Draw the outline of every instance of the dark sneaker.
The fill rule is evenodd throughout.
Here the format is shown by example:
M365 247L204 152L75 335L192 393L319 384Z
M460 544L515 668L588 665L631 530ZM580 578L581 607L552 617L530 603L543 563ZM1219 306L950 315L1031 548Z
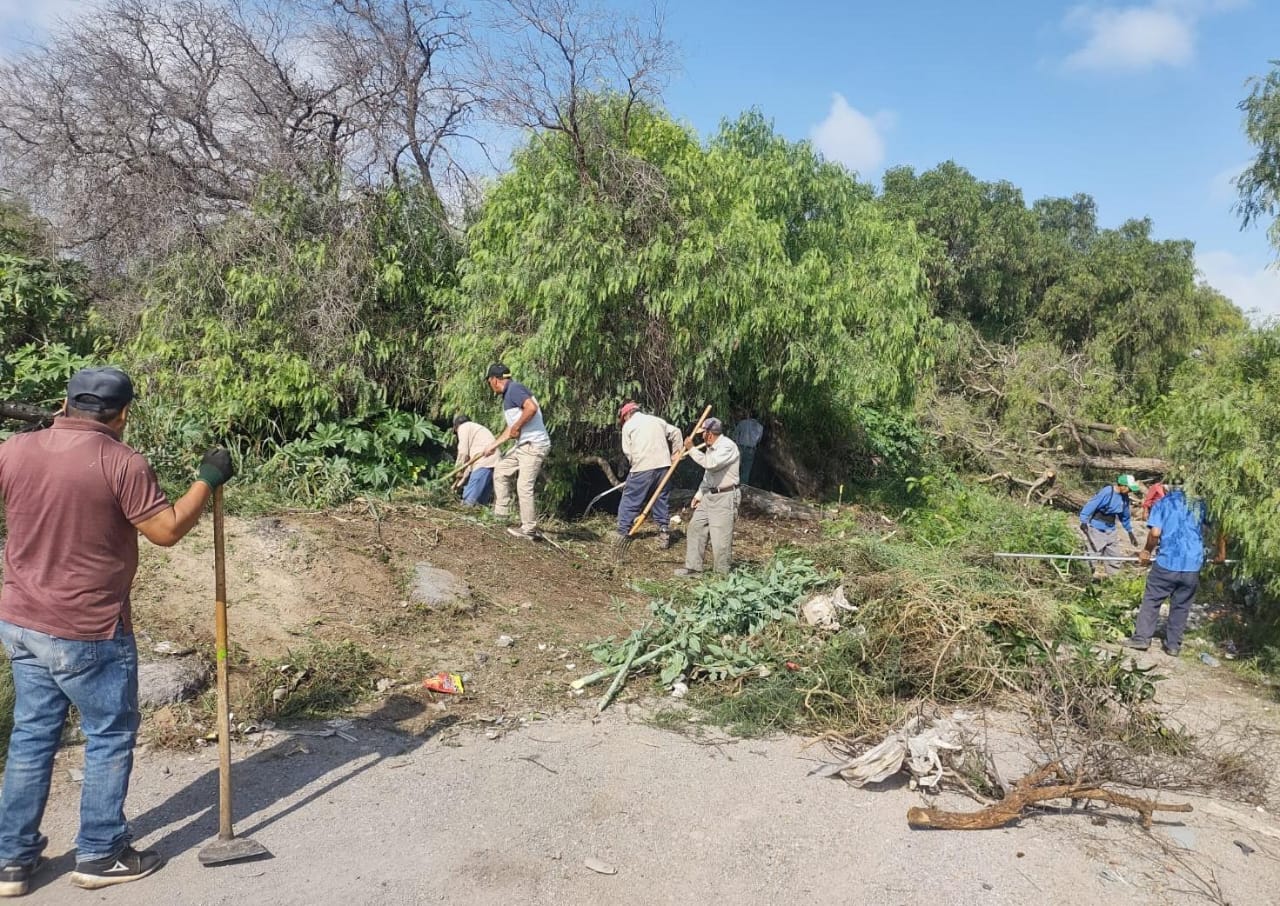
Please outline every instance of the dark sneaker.
M71 873L70 880L73 885L86 889L98 889L138 880L152 874L164 864L164 859L154 850L139 851L128 845L121 853L114 857L77 863L75 871Z
M701 574L702 570L693 570L682 567L674 570L674 575L678 577L691 577Z
M33 863L22 863L14 861L6 862L0 869L0 897L15 897L25 895L28 891L30 878L46 864L47 859L40 857Z
M1161 648L1163 653L1171 657L1178 657L1180 654L1180 647L1171 647L1166 644L1162 644Z
M1123 647L1141 651L1145 651L1149 649L1150 645L1150 639L1145 640L1131 637L1126 639L1122 643Z
M672 545L672 539L670 533L667 531L661 531L657 537L657 547L661 550L668 550Z

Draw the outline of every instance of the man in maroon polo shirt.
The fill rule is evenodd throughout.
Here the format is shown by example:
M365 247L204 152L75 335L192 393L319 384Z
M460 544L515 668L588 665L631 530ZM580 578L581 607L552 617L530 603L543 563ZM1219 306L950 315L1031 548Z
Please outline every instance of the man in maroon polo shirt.
M91 368L78 371L69 382L65 409L47 430L16 435L0 445L0 488L8 531L0 603L0 638L11 660L16 698L13 727L0 802L0 896L22 896L49 840L39 832L56 751L70 705L76 706L86 740L76 867L70 881L79 887L95 889L143 878L164 864L158 852L134 850L124 811L139 720L136 647L131 624L129 595L137 564L139 531L155 544L171 547L194 526L214 489L234 475L228 452L211 449L199 465L197 481L171 506L146 459L121 441L134 395L130 377L116 368Z

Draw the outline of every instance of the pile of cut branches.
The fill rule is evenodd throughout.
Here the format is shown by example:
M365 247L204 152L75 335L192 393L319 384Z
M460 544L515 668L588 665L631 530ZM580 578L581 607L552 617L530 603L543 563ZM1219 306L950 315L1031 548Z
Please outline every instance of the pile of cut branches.
M832 580L809 561L795 556L779 555L762 572L739 571L651 601L651 621L622 640L608 639L594 646L593 657L607 667L572 683L576 690L614 676L623 683L628 672L645 668L658 670L660 683L671 684L679 677L717 679L740 677L753 671L766 676L777 657L770 643L770 631L796 623L796 602L807 592ZM616 681L600 706L604 708L622 683Z

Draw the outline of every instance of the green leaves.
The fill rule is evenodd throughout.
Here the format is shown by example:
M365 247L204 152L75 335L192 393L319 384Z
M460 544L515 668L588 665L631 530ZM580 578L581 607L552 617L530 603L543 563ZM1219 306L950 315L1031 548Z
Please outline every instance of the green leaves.
M1196 366L1184 370L1167 405L1171 449L1175 462L1187 470L1194 492L1206 498L1212 516L1240 551L1246 572L1263 580L1273 592L1280 592L1280 490L1276 490L1280 467L1280 406L1280 325L1250 331L1228 343L1211 348Z
M682 674L715 680L737 676L776 663L778 656L771 647L770 630L796 622L795 604L807 592L832 578L818 571L810 560L780 554L762 572L741 571L686 589L677 595L653 599L651 603L652 622L646 632L639 653L669 645L673 647L659 659L659 681L667 686ZM635 634L619 643L603 642L593 648L594 658L604 664L621 664L635 640Z
M869 190L840 167L822 162L808 144L783 140L758 113L727 123L708 145L657 111L632 108L632 128L622 136L619 100L605 96L591 106L599 137L599 179L585 186L578 178L575 151L562 136L535 136L516 158L515 169L495 186L469 236L470 246L442 368L446 405L466 409L485 401L479 377L486 362L501 359L538 393L559 441L580 448L596 447L602 432L613 429L617 402L630 395L674 421L691 421L706 402L723 413L749 412L778 418L827 462L837 462L855 428L858 406L898 407L912 398L917 374L929 361L927 297L919 263L924 249L910 227L885 220Z

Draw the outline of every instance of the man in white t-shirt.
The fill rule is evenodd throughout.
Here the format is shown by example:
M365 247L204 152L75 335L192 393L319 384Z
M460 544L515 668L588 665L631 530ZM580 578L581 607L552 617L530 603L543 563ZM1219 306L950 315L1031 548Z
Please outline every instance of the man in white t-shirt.
M459 475L455 486L464 484L461 501L468 506L478 506L488 503L492 499L493 471L499 460L497 452L486 456L481 454L495 442L495 437L488 428L470 420L466 415L458 414L453 421L453 430L458 439L458 444L455 467L464 466L477 456L482 457Z

